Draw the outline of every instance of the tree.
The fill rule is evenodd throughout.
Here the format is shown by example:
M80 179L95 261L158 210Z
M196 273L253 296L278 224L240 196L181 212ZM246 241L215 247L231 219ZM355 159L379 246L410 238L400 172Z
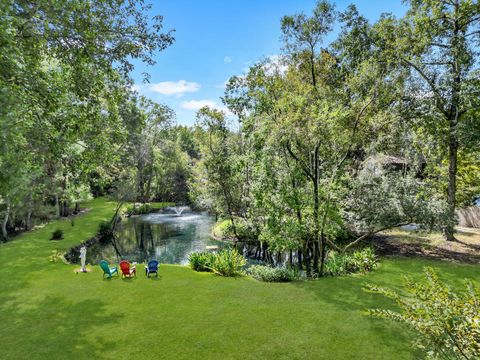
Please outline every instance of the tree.
M142 1L137 2L108 0L92 2L76 1L23 1L9 0L0 4L0 41L3 45L0 60L0 171L2 175L0 188L3 234L18 227L18 214L25 215L25 227L30 228L32 211L39 217L48 219L51 205L55 206L57 215L67 215L69 203L83 196L90 181L90 174L103 174L118 158L119 143L125 140L125 129L117 111L130 87L129 72L133 69L132 61L136 59L153 65L153 53L169 46L174 41L171 31L162 32L162 16L149 17L149 6ZM21 179L22 186L14 185L14 179Z
M202 130L197 133L200 137L200 145L203 156L198 165L202 170L202 174L208 185L199 189L207 192L208 196L215 200L213 206L216 214L226 215L230 221L235 237L235 241L240 239L236 224L236 218L242 214L241 188L241 183L238 178L238 168L236 165L235 153L238 152L237 136L228 129L226 117L224 112L214 109L208 107L204 107L197 112L197 126ZM203 185L200 181L199 185Z
M392 42L393 55L401 61L401 65L405 66L411 70L411 79L407 84L416 104L421 108L422 122L426 128L430 128L440 138L439 142L445 147L448 161L448 175L447 198L451 216L454 217L457 197L458 152L465 144L463 131L470 131L463 124L474 122L478 107L477 100L479 61L478 45L480 40L480 5L477 1L463 0L410 0L408 13L394 26L390 27L388 37ZM444 229L445 239L454 241L454 227L450 225ZM383 19L387 23L391 23L391 19ZM391 34L398 34L393 38Z
M283 17L281 21L281 28L286 51L294 57L303 59L297 62L303 65L307 65L311 78L312 85L316 88L317 82L317 76L315 66L318 47L324 39L325 35L331 31L335 18L334 6L330 3L322 0L317 2L311 17L303 13ZM306 57L307 61L302 60Z

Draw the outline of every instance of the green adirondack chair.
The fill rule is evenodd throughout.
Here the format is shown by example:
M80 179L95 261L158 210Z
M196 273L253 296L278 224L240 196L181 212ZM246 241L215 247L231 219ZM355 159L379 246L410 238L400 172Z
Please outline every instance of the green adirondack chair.
M103 272L103 276L104 278L106 274L108 278L111 278L115 273L118 277L119 276L118 269L117 267L109 267L109 265L107 261L103 260L101 260L99 264L99 265L102 269L104 273Z

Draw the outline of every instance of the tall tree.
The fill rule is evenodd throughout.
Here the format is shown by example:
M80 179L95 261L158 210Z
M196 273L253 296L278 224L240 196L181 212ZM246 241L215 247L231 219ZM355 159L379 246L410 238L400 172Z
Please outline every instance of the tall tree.
M479 53L480 35L480 2L470 0L408 0L410 7L406 14L395 27L389 27L397 36L388 35L394 43L394 54L412 73L411 81L407 84L422 112L423 120L441 139L439 143L444 144L448 161L448 175L447 198L451 216L455 217L458 164L458 153L464 144L465 131L471 131L463 125L474 122L478 109L478 91L480 63ZM454 240L454 227L451 225L444 228L444 235L447 240ZM386 18L385 22L392 22Z

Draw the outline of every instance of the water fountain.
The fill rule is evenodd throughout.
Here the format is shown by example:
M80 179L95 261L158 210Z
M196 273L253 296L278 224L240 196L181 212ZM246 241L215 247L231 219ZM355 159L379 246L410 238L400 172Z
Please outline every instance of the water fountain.
M190 210L190 207L188 206L177 206L173 207L167 207L168 210L172 210L176 215L177 216L181 216L184 211L186 210Z
M140 263L155 259L163 263L169 263L186 265L190 254L195 251L210 251L215 251L222 248L223 244L212 239L210 235L214 222L214 218L205 213L193 212L189 206L179 206L166 208L161 212L142 215L129 218L119 223L116 229L116 238L115 243L123 258ZM87 262L96 263L102 259L116 262L116 251L112 244L100 244L94 248L90 248L87 255Z

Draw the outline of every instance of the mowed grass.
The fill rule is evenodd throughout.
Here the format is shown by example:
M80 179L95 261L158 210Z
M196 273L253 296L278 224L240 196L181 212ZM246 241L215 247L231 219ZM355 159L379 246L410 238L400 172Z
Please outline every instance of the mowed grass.
M400 284L403 275L410 274L419 278L424 265L437 268L442 278L458 287L466 276L480 282L480 266L435 262L418 259L384 259L379 269L371 274L283 284L261 283L249 278L223 278L207 273L196 273L186 267L161 265L159 278L146 279L140 265L137 279L116 278L103 280L101 270L95 265L89 274L74 274L77 266L49 262L48 257L54 249L66 249L94 235L99 222L110 218L116 204L97 199L86 205L92 210L75 219L73 228L70 221L55 221L42 228L21 235L9 243L0 245L1 282L0 289L0 358L5 359L241 359L413 359L419 356L409 343L414 335L402 325L364 316L364 309L375 307L392 307L391 302L361 290L366 282L391 286ZM52 231L57 228L65 230L65 239L60 241L49 240Z

